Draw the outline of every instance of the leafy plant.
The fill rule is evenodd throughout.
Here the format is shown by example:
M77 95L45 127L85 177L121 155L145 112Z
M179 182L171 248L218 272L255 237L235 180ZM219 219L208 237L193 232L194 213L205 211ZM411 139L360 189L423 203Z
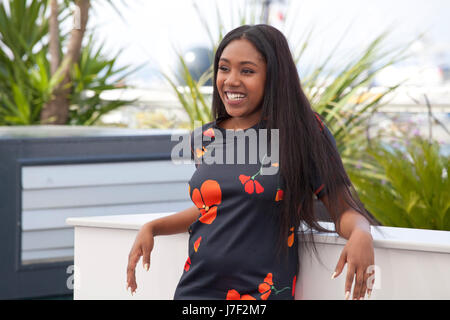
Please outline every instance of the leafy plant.
M22 125L43 124L48 123L42 120L41 114L45 105L54 98L54 91L61 83L64 77L64 61L60 66L58 71L52 74L48 57L49 53L49 22L47 1L31 0L8 0L0 3L0 125ZM69 115L66 124L93 125L101 115L135 101L129 100L104 101L101 97L102 92L126 87L123 82L125 77L137 69L130 70L129 66L121 68L116 68L116 61L120 52L112 58L106 58L102 46L94 50L91 34L86 45L82 47L80 57L70 69L70 80L65 87L70 88L67 96L70 106ZM61 23L70 16L69 0L61 1L58 18ZM65 42L68 35L60 32L59 39L61 44Z
M4 3L0 3L0 125L15 124L25 125L39 123L39 114L45 99L49 93L49 88L57 82L49 77L45 58L46 48L40 41L48 33L48 23L45 18L46 2L34 0L27 5L26 0L9 1L7 8Z
M395 63L407 58L406 51L415 39L408 44L396 49L391 48L382 52L381 46L389 34L383 31L359 55L360 57L350 61L343 69L337 71L337 75L332 77L328 74L323 73L337 48L332 49L329 55L321 65L306 76L302 84L314 110L323 116L334 135L341 155L347 161L343 162L350 166L355 163L350 160L355 153L364 149L367 144L366 134L368 119L384 105L390 103L386 98L400 86L405 80L392 87L384 88L375 93L371 91L371 83L379 71Z
M114 90L122 89L126 87L123 83L126 77L140 67L140 66L130 70L128 65L117 69L115 65L120 51L111 59L104 57L102 44L95 50L93 43L93 36L91 35L87 44L82 50L79 63L74 65L71 76L72 82L72 90L70 98L72 104L69 110L69 124L74 125L94 125L99 119L103 115L122 106L133 104L136 100L128 100L116 99L112 101L101 98L102 93L106 91L110 92Z
M162 74L174 91L179 101L189 117L191 125L196 121L202 121L202 123L209 122L211 119L211 100L202 90L203 85L210 79L213 77L213 65L211 65L207 71L202 75L198 81L195 80L191 74L181 53L178 53L177 56L182 67L181 78L186 85L184 88L177 85L180 79L177 80L173 79L165 73Z
M416 135L407 142L404 146L398 145L387 147L378 142L367 149L367 153L379 164L379 169L376 173L377 177L369 176L362 171L351 171L350 177L357 187L359 196L369 211L383 224L396 227L418 228L450 231L450 181L448 177L450 166L450 157L440 154L439 145L435 140L431 142Z

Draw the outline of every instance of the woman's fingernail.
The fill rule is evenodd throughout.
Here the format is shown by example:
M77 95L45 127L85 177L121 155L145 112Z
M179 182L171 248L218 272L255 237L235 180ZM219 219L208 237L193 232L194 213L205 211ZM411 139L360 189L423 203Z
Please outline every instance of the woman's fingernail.
M146 264L145 265L144 267L147 272L149 269L149 264L148 263Z
M345 300L348 300L350 295L350 291L347 291L345 294Z
M331 279L334 279L336 276L337 272L334 272L331 277Z
M373 291L368 291L368 299L370 299L371 293Z

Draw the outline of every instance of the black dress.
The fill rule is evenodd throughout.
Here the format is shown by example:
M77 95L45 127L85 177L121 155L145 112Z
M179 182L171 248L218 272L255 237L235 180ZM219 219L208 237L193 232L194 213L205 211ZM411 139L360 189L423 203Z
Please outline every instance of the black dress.
M276 174L261 174L262 165L259 156L256 163L250 162L247 150L244 164L237 164L237 155L234 151L234 164L227 164L225 144L232 143L235 151L240 138L227 139L226 133L234 130L226 130L216 124L223 119L219 118L198 128L191 133L191 149L193 158L196 162L217 147L212 144L220 133L225 139L216 139L223 144L223 164L196 163L196 170L188 183L189 196L200 212L199 218L189 227L189 250L183 273L174 294L174 299L240 299L245 300L294 299L296 280L298 269L298 246L296 232L298 226L292 226L286 242L288 249L287 260L275 259L278 236L277 230L280 202L283 198L283 180L278 169ZM312 187L318 197L324 195L324 187L317 178ZM258 124L244 130L264 128L265 121L261 120ZM203 140L198 148L194 148L194 139ZM278 163L267 164L263 161L265 167L270 166L278 167ZM259 130L254 130L259 141L260 137ZM249 143L249 138L242 138ZM327 135L331 134L326 127Z

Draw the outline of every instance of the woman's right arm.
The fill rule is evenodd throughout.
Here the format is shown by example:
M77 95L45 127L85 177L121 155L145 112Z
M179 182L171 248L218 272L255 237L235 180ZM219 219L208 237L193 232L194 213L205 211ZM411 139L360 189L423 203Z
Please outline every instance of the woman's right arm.
M170 235L188 231L189 226L196 221L200 214L198 209L194 204L194 206L174 214L148 222L142 226L129 253L127 271L127 291L130 286L132 295L134 293L137 287L135 276L135 268L141 256L143 257L143 266L148 271L150 264L150 254L153 248L154 240L154 236L163 235Z
M170 235L179 233L186 232L191 224L196 221L200 213L199 209L194 204L194 206L174 214L148 222L144 226L151 230L154 236L163 235Z

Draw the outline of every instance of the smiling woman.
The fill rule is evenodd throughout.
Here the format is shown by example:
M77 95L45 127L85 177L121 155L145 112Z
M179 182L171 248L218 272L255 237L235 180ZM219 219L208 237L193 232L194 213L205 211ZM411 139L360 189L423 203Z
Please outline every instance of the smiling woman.
M194 207L173 215L150 222L142 228L130 253L128 270L128 284L135 290L134 268L141 255L148 268L154 235L169 234L185 230L189 232L189 251L184 270L175 292L174 299L236 299L243 300L294 299L299 264L298 249L300 245L306 245L305 236L312 238L312 233L300 233L300 238L292 235L303 223L311 230L328 231L319 225L313 204L314 197L320 198L327 207L338 233L348 241L337 264L333 278L341 273L344 265L348 263L344 297L349 298L353 280L356 274L353 299L361 299L371 288L366 282L373 274L365 272L375 261L369 225L377 223L360 202L345 171L332 134L318 114L314 112L301 87L299 76L286 39L280 31L268 25L244 25L229 32L223 39L217 49L214 61L214 71L212 111L215 120L199 127L191 133L191 155L197 168L186 187ZM256 131L255 153L261 154L260 149L269 157L268 148L276 138L271 132L276 130L280 145L269 153L277 152L276 174L264 175L260 173L266 158L255 157L246 149L245 159L256 158L257 163L212 163L197 160L210 156L217 144L224 144L226 153L230 143L235 156L234 139L217 139L231 130ZM203 141L200 147L195 146L194 141Z
M263 99L266 76L266 62L262 56L251 42L245 39L239 39L231 42L225 49L220 58L216 82L220 97L224 103L227 114L231 116L230 121L225 121L221 126L226 129L242 129L250 127L259 121L261 114L261 103Z

